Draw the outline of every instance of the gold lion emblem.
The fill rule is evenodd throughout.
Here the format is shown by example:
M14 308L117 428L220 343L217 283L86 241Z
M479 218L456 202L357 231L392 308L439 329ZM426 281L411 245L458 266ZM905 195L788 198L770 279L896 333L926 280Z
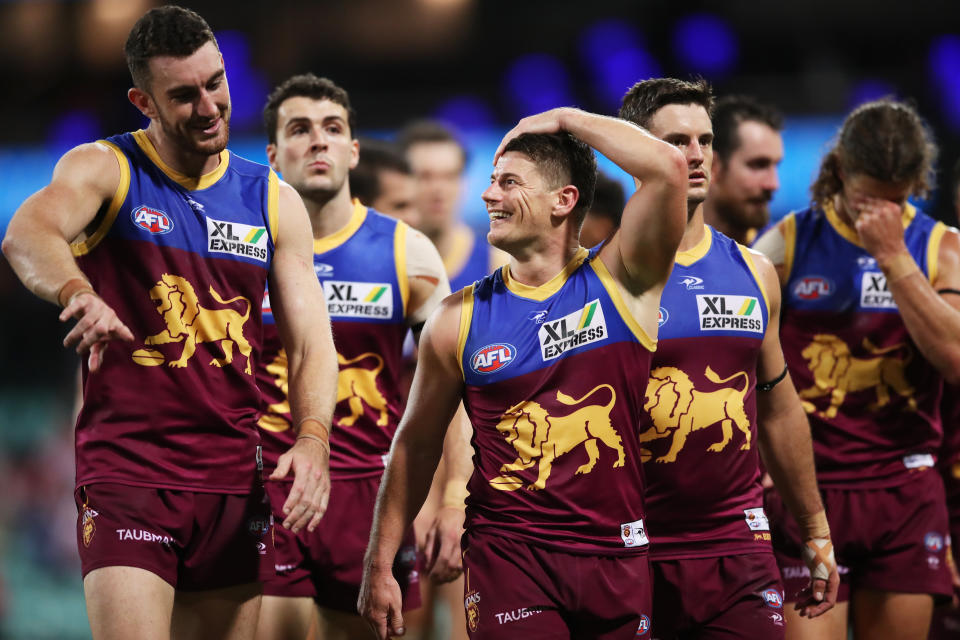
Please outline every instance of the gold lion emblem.
M198 344L205 342L219 342L224 354L222 359L215 358L208 364L218 367L230 364L233 359L233 348L236 343L240 353L247 358L245 373L252 376L250 357L251 347L243 334L243 327L249 317L251 305L249 300L241 295L224 301L211 285L208 292L219 303L225 305L241 300L248 304L243 316L232 308L210 309L200 306L197 296L193 287L185 278L164 273L149 294L158 306L157 310L166 324L166 329L158 334L146 337L145 345L157 345L178 342L184 343L180 359L168 361L168 366L181 368L186 367Z
M89 547L92 541L96 531L95 518L99 513L88 507L84 506L81 518L81 530L82 540L85 547Z
M496 489L512 491L522 487L524 482L510 473L538 465L538 476L536 481L525 488L532 490L544 490L555 459L572 451L582 445L588 456L588 461L576 470L577 475L591 473L599 457L598 439L619 455L612 467L622 467L625 461L622 440L611 424L610 413L616 401L616 393L609 384L602 384L595 387L581 398L575 399L559 391L556 395L557 400L569 406L579 405L600 389L607 389L611 396L607 405L590 405L582 407L565 416L552 416L536 401L525 401L511 407L504 413L495 429L507 435L507 440L517 452L518 456L514 461L501 467L501 475L489 481Z
M679 369L671 367L659 367L651 371L646 391L644 408L650 416L654 425L639 436L640 442L647 442L673 435L671 446L666 454L655 459L657 463L674 463L692 432L720 424L722 439L706 448L712 452L721 452L732 440L734 424L743 433L745 441L739 449L750 450L752 434L744 406L744 397L750 380L745 372L737 372L726 378L721 378L708 366L705 371L706 378L716 384L723 384L741 376L743 380L743 388L738 390L732 387L706 392L697 390L686 373ZM652 454L649 450L642 449L642 460L647 461Z
M912 351L904 342L883 348L877 348L865 337L862 342L863 347L873 356L865 358L853 356L848 345L838 337L830 334L817 334L801 354L813 376L813 386L798 392L805 410L831 419L836 416L848 393L874 389L876 394L876 402L868 406L873 411L888 404L891 398L890 389L907 399L909 410L915 411L918 405L913 397L915 390L907 380L905 370L912 357ZM817 412L815 405L807 400L830 395L830 403L826 410ZM903 351L904 356L886 355L899 349Z
M363 402L380 413L376 426L386 426L388 421L388 412L387 401L377 386L376 380L384 366L383 360L377 353L367 352L348 360L338 353L337 356L340 367L337 389L337 403L348 401L351 414L339 420L338 425L346 427L352 426L364 412ZM347 366L356 363L366 358L372 358L376 363L373 369Z

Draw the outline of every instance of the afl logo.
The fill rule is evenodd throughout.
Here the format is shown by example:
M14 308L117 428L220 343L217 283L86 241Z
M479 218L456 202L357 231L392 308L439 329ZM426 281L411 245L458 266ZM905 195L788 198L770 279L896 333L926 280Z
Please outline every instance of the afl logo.
M763 599L768 606L777 609L781 609L783 605L783 600L780 592L775 589L767 589L762 592Z
M170 232L174 226L172 219L165 213L159 210L151 208L145 205L141 206L133 210L132 215L133 222L136 226L153 234L165 234Z
M930 553L939 553L944 547L944 541L943 537L935 532L930 532L925 535L924 540L925 546Z
M808 276L799 280L794 287L793 292L796 297L805 300L815 300L826 297L832 294L834 289L833 285L830 280L820 276Z
M640 622L636 632L635 637L639 638L647 635L650 629L650 618L645 615L641 615Z
M499 343L485 346L477 350L471 357L470 363L472 371L484 375L493 373L509 365L514 359L516 355L516 347L507 343Z
M662 327L669 319L669 313L665 308L661 306L658 310L658 327Z

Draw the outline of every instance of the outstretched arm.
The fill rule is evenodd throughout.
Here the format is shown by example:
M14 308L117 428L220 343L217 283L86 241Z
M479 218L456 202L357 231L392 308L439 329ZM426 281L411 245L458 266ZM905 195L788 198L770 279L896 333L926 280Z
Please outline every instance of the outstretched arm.
M279 332L288 356L289 385L288 390L292 419L298 434L294 446L280 457L271 479L280 479L293 471L294 483L282 510L286 517L282 525L296 532L306 525L309 531L314 531L327 507L330 489L329 466L329 435L336 398L338 366L325 299L314 269L311 225L300 196L288 185L280 183L279 224L270 276L269 289Z
M505 137L495 157L495 163L508 141L523 133L554 133L565 130L608 158L638 181L638 188L628 201L624 210L620 228L602 251L602 259L614 277L629 292L636 296L666 280L671 270L675 253L683 234L686 222L687 167L682 153L673 146L653 136L643 129L625 120L598 115L571 108L560 108L523 119Z
M805 544L804 558L811 570L811 587L797 605L803 616L817 617L835 605L839 583L839 577L830 539L830 532L816 481L810 428L792 380L787 375L769 390L757 389L758 440L763 461L788 509L800 526ZM770 317L762 345L757 371L758 385L778 379L787 369L779 340L780 287L778 277L770 260L755 252L753 256L770 303Z
M377 499L370 539L364 562L364 572L358 608L381 640L403 634L400 591L392 572L394 559L403 537L423 502L441 454L445 432L462 398L463 380L457 360L457 338L462 293L449 296L428 321L421 337L418 364L406 409L394 440L389 461Z
M77 323L64 340L64 346L73 347L83 356L89 351L89 367L92 372L99 368L103 351L111 339L133 341L133 334L117 317L114 311L96 293L75 262L70 245L94 220L96 215L114 198L121 176L117 155L108 147L97 142L74 148L62 157L56 166L50 184L28 198L17 211L10 222L2 244L3 253L25 286L40 298L63 305L60 320L78 319Z

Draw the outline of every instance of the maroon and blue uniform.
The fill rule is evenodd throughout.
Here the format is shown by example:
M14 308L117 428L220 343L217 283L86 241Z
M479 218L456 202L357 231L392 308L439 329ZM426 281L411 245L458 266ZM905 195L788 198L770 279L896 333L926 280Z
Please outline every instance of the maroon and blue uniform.
M339 365L337 402L331 438L330 472L333 483L328 511L316 533L277 530L277 577L264 585L267 595L316 597L323 606L354 612L362 573L362 560L372 523L374 503L387 456L402 413L403 400L400 385L402 343L407 332L406 313L409 290L406 268L407 225L355 202L349 223L334 234L314 241L314 267L323 288L331 320ZM264 299L264 360L256 375L267 407L259 421L264 444L265 468L271 472L280 456L295 444L287 392L287 357L274 321L268 294ZM416 597L417 576L413 568L412 542L408 540L398 556L398 580ZM267 483L277 518L280 510L290 488L289 481Z
M465 602L469 629L473 638L563 637L581 628L593 629L591 637L632 637L649 619L643 473L636 431L643 404L642 391L654 343L628 313L617 286L595 251L581 250L559 275L537 288L514 281L507 266L465 289L461 310L458 353L465 381L464 404L472 424L475 470L468 485L464 563L468 571ZM578 578L590 562L577 559L585 556L621 558L622 574L609 573L598 560L594 576ZM622 590L627 600L612 609L597 601ZM523 598L506 597L500 585L523 583ZM536 574L530 573L530 562L539 564ZM505 611L520 612L516 615L497 615Z
M733 628L743 632L763 630L762 637L783 637L782 590L771 546L760 478L756 415L756 371L761 345L769 323L769 305L750 251L706 225L703 239L692 249L678 253L673 271L661 297L658 347L653 357L640 433L647 484L647 510L654 574L654 637L665 640L684 633L705 633L714 628Z
M172 492L234 494L244 501L261 490L257 466L260 439L256 427L260 398L254 375L261 348L261 301L272 258L277 224L278 179L269 168L222 151L217 169L199 178L186 177L164 164L144 130L100 141L115 151L122 179L112 200L98 215L85 237L71 245L79 265L98 293L135 335L133 343L115 342L106 350L100 371L91 373L83 367L83 405L76 428L78 502L81 506L79 541L85 572L101 566L137 563L121 552L100 547L110 537L114 543L128 542L123 531L133 531L145 547L164 547L175 564L174 548L190 553L189 530L165 520L184 508L181 504L172 514L144 507L137 522L123 524L129 508L112 509L109 502L95 503L86 490L91 485L109 485L124 494L122 487L139 487ZM185 578L196 566L183 559L178 587L211 585L205 578ZM144 566L177 585L177 570L159 566L166 561L158 558ZM269 527L268 515L251 520L250 531L262 536Z
M785 266L781 339L787 363L810 421L819 484L823 492L842 580L840 597L845 599L850 586L890 591L949 594L950 585L945 556L947 525L943 485L934 467L942 439L940 409L942 377L922 355L907 331L882 270L860 242L856 230L843 220L830 203L787 216L781 227L785 243ZM907 204L902 214L905 247L926 277L935 281L940 243L946 227ZM774 537L787 583L796 575L803 582L797 529L778 504L778 528Z

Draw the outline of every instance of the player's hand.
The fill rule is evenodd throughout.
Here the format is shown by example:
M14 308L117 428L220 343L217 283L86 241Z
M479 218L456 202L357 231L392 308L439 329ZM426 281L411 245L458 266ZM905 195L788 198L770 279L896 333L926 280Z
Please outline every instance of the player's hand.
M464 529L464 509L454 506L444 506L437 512L435 520L427 531L423 550L425 558L425 570L433 581L441 584L455 580L463 573L460 542Z
M564 130L562 122L565 114L576 109L565 107L561 107L521 119L518 124L505 135L494 155L493 163L495 166L505 147L511 140L524 133L540 133L544 134L557 133Z
M268 479L279 480L285 478L291 470L294 475L294 482L287 499L282 508L285 518L282 525L297 534L305 525L308 531L313 532L317 527L327 508L330 491L329 458L329 445L314 438L298 438L292 448L279 457L277 467Z
M130 330L117 316L113 309L100 297L90 290L85 290L72 297L59 315L60 321L65 322L73 317L78 321L62 342L66 348L75 347L77 353L83 356L89 353L88 364L90 372L96 372L101 366L105 350L110 340L134 341L134 336Z
M832 609L836 602L840 581L831 541L827 538L815 538L808 541L802 552L804 561L810 570L811 576L811 585L799 595L795 608L802 617L814 618Z
M390 566L379 570L370 563L366 563L357 606L358 612L372 628L378 640L387 640L391 637L399 637L405 634L404 622L401 611L402 603L401 591Z
M904 240L904 231L902 221L903 210L901 205L887 200L865 197L857 200L850 205L856 208L858 213L854 226L865 249L881 264L894 256L908 252Z

